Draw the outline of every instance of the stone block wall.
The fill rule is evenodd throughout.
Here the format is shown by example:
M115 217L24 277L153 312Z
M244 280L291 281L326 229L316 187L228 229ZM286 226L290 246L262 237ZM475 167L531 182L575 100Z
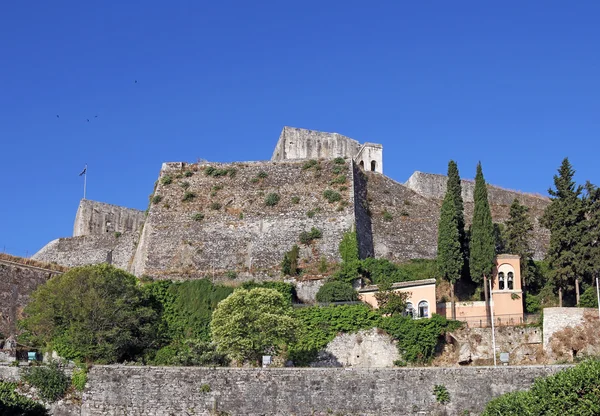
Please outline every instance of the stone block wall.
M76 237L53 240L36 253L32 258L40 261L51 262L70 267L92 264L109 263L124 270L128 270L134 254L139 237L139 232L125 232L118 236L114 233L110 233L99 235L85 235Z
M387 415L444 414L459 415L466 411L475 414L480 413L488 401L506 392L528 389L536 378L550 375L562 370L564 366L499 367L429 368L395 368L391 369L359 368L263 369L96 366L90 370L80 412L81 416L108 415L208 415L220 413L234 415L321 415L332 414L355 415ZM445 406L437 404L432 388L438 384L447 387L451 401Z
M139 231L145 220L145 213L142 211L85 199L81 199L78 209L74 225L73 236L114 234L116 232L123 233L128 232Z
M346 157L350 159L357 155L361 144L357 141L337 133L330 133L291 127L286 127L283 128L271 159L273 161L278 161L304 159L332 159L336 157Z
M300 245L301 264L307 267L317 264L322 256L330 262L339 261L338 244L344 232L352 228L354 223L354 208L352 204L352 175L349 161L343 166L343 174L334 174L332 170L335 165L333 161L320 161L318 165L306 169L303 162L263 162L201 165L165 164L160 175L172 177L172 183L166 186L160 179L155 194L162 198L160 202L151 206L136 253L132 271L138 276L147 275L158 278L183 279L210 276L225 276L228 271L238 271L238 279L251 278L279 278L281 260L294 243ZM322 232L322 237L309 245L299 244L299 236L304 231L310 231L313 226ZM323 194L327 189L341 194L341 201L329 203ZM207 169L235 170L235 174L219 176L206 175ZM279 195L279 203L270 207L264 202L270 193ZM345 183L331 183L340 176L346 178ZM183 201L186 192L194 195Z
M568 327L575 327L583 324L585 320L584 314L588 311L597 312L597 310L585 308L565 307L555 307L551 308L544 308L543 313L543 350L549 352L549 345L553 334L562 330Z
M22 317L22 312L28 301L30 295L39 285L45 283L49 278L61 272L55 270L47 269L19 263L17 258L13 259L9 259L7 255L0 259L0 332L6 337L17 333L16 323L18 319Z

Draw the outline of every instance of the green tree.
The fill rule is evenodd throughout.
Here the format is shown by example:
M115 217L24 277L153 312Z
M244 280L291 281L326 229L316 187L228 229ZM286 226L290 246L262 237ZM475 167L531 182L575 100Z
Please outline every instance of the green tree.
M407 292L394 291L392 282L384 281L378 285L379 291L374 295L378 303L378 310L382 315L395 316L403 315L405 313L408 299L411 294Z
M586 194L584 200L586 215L585 231L582 240L585 273L588 281L594 283L595 278L600 276L600 189L588 181L585 186Z
M583 240L585 221L585 207L581 197L582 187L576 185L573 179L575 171L566 157L558 170L558 175L554 175L554 185L556 189L548 189L551 197L551 202L545 210L540 222L545 227L550 230L551 236L546 258L550 266L549 277L559 292L559 305L562 306L562 292L575 285L577 302L579 302L579 278L585 271Z
M338 281L332 281L324 284L319 290L316 295L317 302L326 303L348 301L356 301L358 298L357 293L350 283Z
M292 249L284 254L284 258L282 262L282 274L285 276L297 276L299 272L298 262L299 254L299 248L295 243L292 247Z
M482 171L481 163L478 163L475 180L474 201L474 209L470 240L470 257L469 264L472 281L479 283L483 282L486 308L489 308L488 296L488 287L487 278L491 275L494 265L495 251L494 230L488 198L487 187Z
M447 189L441 209L440 219L438 230L437 260L440 273L443 279L450 282L452 319L455 319L455 300L454 291L456 282L460 279L464 264L464 252L463 248L464 240L464 219L460 180L457 167L455 161L450 161L448 167L448 174Z
M298 324L292 316L292 308L281 293L273 289L256 288L251 290L238 289L231 295L220 303L214 312L211 324L212 339L217 345L217 351L227 354L230 358L240 361L252 361L259 364L263 354L277 354L282 348L296 339Z
M45 349L54 349L61 357L104 363L111 363L134 359L152 346L157 338L156 332L158 317L156 310L151 307L148 299L140 289L134 276L110 265L103 264L74 268L62 275L55 276L33 292L29 303L24 311L26 318L20 322L28 342Z
M359 278L360 262L359 256L357 236L355 231L347 231L343 236L339 244L339 252L342 259L342 263L340 269L335 273L334 278L340 280L350 283Z
M515 198L510 208L509 214L509 218L506 222L505 237L506 249L508 253L520 256L520 267L522 283L526 287L533 270L530 266L533 261L533 251L530 246L530 234L534 228L528 214L529 208L523 205Z

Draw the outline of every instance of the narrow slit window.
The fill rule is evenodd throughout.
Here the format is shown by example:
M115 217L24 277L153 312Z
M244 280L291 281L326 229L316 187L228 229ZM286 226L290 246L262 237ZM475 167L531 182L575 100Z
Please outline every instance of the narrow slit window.
M372 160L374 161L371 161L371 171L375 171L376 169L376 161Z
M499 290L504 290L505 286L505 279L504 274L503 272L499 272L498 276Z
M513 274L512 272L508 272L508 276L507 281L508 288L509 290L513 290L514 288L514 283Z

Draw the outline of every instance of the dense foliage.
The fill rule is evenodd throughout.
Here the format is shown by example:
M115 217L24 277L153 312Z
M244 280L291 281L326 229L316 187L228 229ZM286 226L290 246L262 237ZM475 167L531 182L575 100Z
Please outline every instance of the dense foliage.
M494 265L495 253L495 247L494 230L488 198L487 187L482 171L481 163L478 163L475 180L474 201L474 209L470 235L469 258L470 276L473 281L479 283L483 282L485 298L487 305L488 295L487 278L491 275Z
M281 293L287 301L291 304L296 296L295 286L291 283L272 281L263 282L247 281L242 284L241 288L248 290L256 288L260 288L273 289Z
M529 391L509 393L491 401L484 411L483 416L509 415L528 416L558 415L571 416L592 416L600 414L600 360L590 360L582 363L573 368L569 368L549 377L537 379Z
M285 253L281 265L282 275L287 276L297 276L300 271L298 266L299 252L299 248L295 243L291 250Z
M256 288L251 290L239 289L227 298L219 303L213 314L211 325L212 337L217 346L217 351L227 354L231 358L241 362L248 361L258 363L262 355L276 355L289 343L296 339L297 331L297 324L293 316L290 304L281 293L272 289Z
M540 223L551 231L551 236L546 258L550 266L548 277L556 288L560 291L573 287L577 278L584 274L585 270L583 258L584 254L584 248L582 244L584 237L586 214L584 202L581 197L583 187L576 185L573 179L575 171L566 157L558 171L558 175L553 176L555 189L549 189L552 201L545 211Z
M205 341L197 339L188 339L184 340L176 339L168 345L159 350L152 361L152 364L157 365L186 366L228 366L229 360L224 354L217 352L215 344Z
M44 406L37 402L19 394L16 391L17 384L15 383L4 382L0 381L0 414L4 416L47 416L48 412Z
M380 320L380 315L368 306L363 304L350 305L298 308L294 310L294 316L299 323L299 332L297 341L289 346L290 359L297 365L307 365L316 358L318 351L326 346L339 332L351 333L363 329L376 328Z
M515 198L509 210L509 218L506 222L506 227L504 233L505 247L505 251L510 254L519 255L520 259L520 267L522 283L525 287L529 281L532 274L532 269L530 265L533 260L533 251L530 246L530 239L533 228L533 224L528 214L529 208L521 203Z
M598 308L598 303L597 292L596 287L590 285L583 293L580 298L579 307Z
M70 379L59 365L57 362L52 362L44 366L35 366L25 369L22 375L22 379L30 385L36 388L41 399L47 402L53 402L63 397L70 385Z
M433 314L432 318L428 319L420 319L416 320L405 316L384 317L379 326L398 340L398 348L403 360L412 363L424 363L428 362L433 358L436 351L436 347L441 343L441 339L445 332L455 330L461 326L461 322L448 320L441 315Z
M326 282L319 290L316 295L317 302L326 303L346 301L355 301L359 298L356 291L351 284L339 281L332 281L330 282Z
M150 304L149 300L139 288L135 277L109 265L103 264L74 268L62 275L57 275L39 287L32 293L30 302L24 310L26 317L21 323L27 342L39 347L57 351L63 358L109 363L132 359L143 353L153 342L156 338L158 315L156 311Z

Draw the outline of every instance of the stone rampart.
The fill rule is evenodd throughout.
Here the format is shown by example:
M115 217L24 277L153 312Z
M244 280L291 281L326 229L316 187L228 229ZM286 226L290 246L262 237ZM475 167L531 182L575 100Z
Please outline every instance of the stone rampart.
M549 345L553 334L562 330L568 327L576 327L583 324L585 321L585 316L586 311L597 313L597 310L588 308L564 307L553 307L551 308L544 308L543 313L543 345L544 351L549 352Z
M73 234L74 237L86 235L101 235L139 231L145 220L145 213L142 211L90 200L82 199L78 208L74 225Z
M67 238L62 238L52 241L45 246L32 257L33 259L48 262L54 262L61 265L72 267L91 264L108 263L124 270L128 270L133 257L139 236L139 232L125 232L121 234L112 233L100 235L89 235Z
M360 368L262 369L95 366L88 372L88 383L83 396L81 416L110 415L205 415L218 414L241 415L322 415L331 414L354 415L428 415L441 413L459 415L466 411L475 414L480 413L488 401L506 392L528 389L536 378L552 375L567 366L497 367L376 369ZM437 403L433 391L435 385L444 385L450 394L450 401L445 407Z
M44 283L53 276L62 272L60 271L51 269L51 265L46 268L23 264L20 258L16 258L12 259L5 255L0 260L0 332L6 337L17 333L16 323L18 319L22 317L22 312L28 301L30 295L39 285Z
M300 246L301 267L309 268L315 266L323 256L330 262L339 261L338 244L346 230L351 229L354 223L354 208L352 204L352 178L350 162L338 166L332 161L321 161L307 168L304 162L267 162L189 165L181 164L164 164L160 178L170 177L172 183L166 184L160 179L155 192L161 201L151 206L136 253L132 271L138 276L147 275L157 278L183 279L209 276L218 278L226 276L228 271L237 271L239 281L248 278L279 278L281 260L294 243ZM303 231L309 231L314 227L322 231L322 238L316 239L310 244L300 244L299 237ZM327 190L339 193L340 201L328 202L323 193ZM279 198L276 204L270 206L265 200L273 193ZM206 174L216 169L225 174ZM341 167L341 173L332 172L335 166Z
M299 159L332 159L336 157L345 157L350 159L356 156L361 146L359 142L350 138L337 133L332 133L289 127L283 128L271 159L273 161L279 161Z

